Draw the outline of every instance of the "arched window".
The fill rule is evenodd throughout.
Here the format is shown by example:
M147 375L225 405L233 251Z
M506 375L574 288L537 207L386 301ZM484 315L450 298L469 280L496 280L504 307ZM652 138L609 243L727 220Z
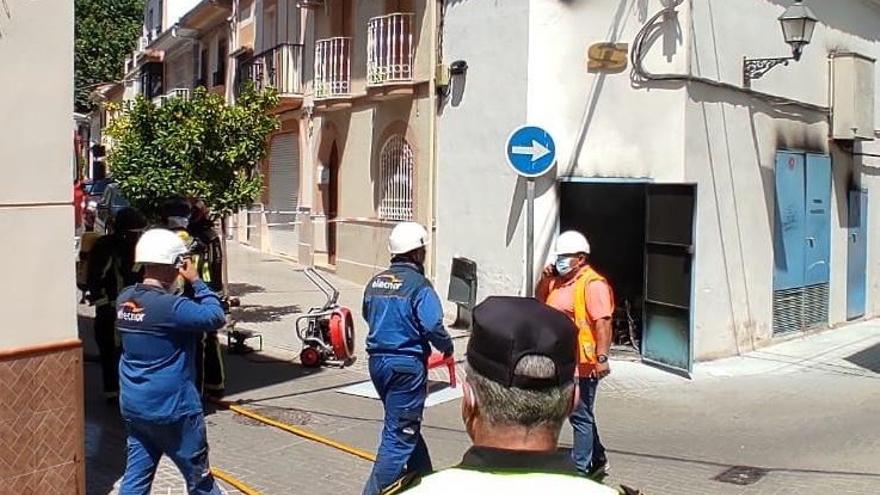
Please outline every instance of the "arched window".
M393 135L386 141L381 150L380 157L380 171L379 175L380 185L379 218L386 220L408 221L413 219L413 188L413 178L414 160L412 148L402 135Z

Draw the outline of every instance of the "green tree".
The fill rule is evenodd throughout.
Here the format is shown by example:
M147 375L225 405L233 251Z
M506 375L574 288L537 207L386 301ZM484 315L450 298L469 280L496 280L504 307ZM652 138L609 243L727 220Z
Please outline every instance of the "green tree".
M144 15L144 0L75 0L75 109L79 112L89 112L92 108L92 104L89 100L89 94L97 83L121 79L125 58L133 49L141 32Z
M158 106L139 96L133 106L109 124L107 131L113 142L107 159L110 172L126 198L152 220L158 220L161 203L171 196L197 197L203 199L216 217L224 217L252 204L262 191L262 177L257 166L266 154L266 139L279 125L277 118L267 113L279 102L274 91L257 92L252 87L244 89L235 105L228 105L221 96L198 87L190 98L170 98Z

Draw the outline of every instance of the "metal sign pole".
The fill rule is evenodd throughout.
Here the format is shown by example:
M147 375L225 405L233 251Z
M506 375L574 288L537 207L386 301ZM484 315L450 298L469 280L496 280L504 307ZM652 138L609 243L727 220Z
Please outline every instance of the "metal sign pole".
M526 229L526 279L525 296L530 297L534 295L534 211L535 189L535 182L534 178L527 178L527 196Z
M539 127L526 125L515 129L508 138L505 150L508 163L517 174L527 179L526 226L525 296L531 298L534 294L534 224L535 178L547 173L555 164L556 150L553 138L547 131Z

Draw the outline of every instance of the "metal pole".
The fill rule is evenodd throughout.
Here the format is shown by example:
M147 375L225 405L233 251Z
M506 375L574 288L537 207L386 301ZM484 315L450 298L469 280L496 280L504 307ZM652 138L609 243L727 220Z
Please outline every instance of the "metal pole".
M228 284L228 264L227 233L227 217L224 215L221 219L221 251L222 261L221 268L222 266L221 277L222 293L224 297L229 297Z
M534 295L534 211L535 189L535 182L534 178L528 178L527 181L526 244L526 279L525 296L530 297Z

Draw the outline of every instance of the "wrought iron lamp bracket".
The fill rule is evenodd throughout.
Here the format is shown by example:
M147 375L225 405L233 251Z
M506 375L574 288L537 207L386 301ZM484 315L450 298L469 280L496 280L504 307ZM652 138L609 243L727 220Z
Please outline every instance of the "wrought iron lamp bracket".
M777 58L763 58L753 59L743 58L743 83L746 88L750 87L752 80L762 78L767 72L780 65L788 65L791 60L796 60L796 57L781 57Z

